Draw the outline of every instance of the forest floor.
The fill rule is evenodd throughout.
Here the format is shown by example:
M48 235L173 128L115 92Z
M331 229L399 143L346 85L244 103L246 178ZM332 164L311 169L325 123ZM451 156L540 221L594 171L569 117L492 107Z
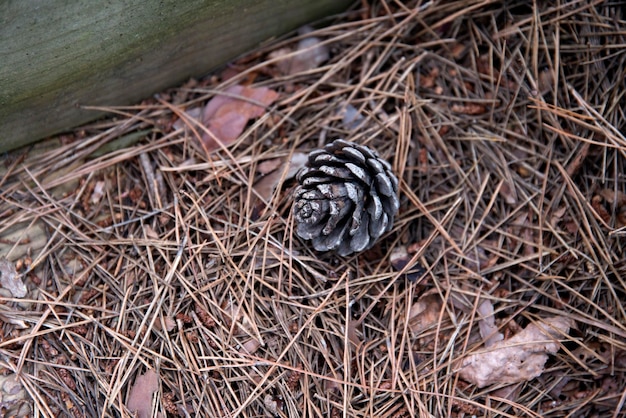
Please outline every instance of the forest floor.
M624 9L611 2L511 2L461 0L363 3L345 13L260 48L200 80L194 80L132 107L110 107L111 116L5 158L0 175L0 318L0 410L6 415L89 417L153 416L262 417L625 417L626 385L626 28ZM370 251L346 257L318 252L294 233L292 202L296 171L305 163L307 153L339 138L369 146L389 162L400 180L400 208L393 227Z

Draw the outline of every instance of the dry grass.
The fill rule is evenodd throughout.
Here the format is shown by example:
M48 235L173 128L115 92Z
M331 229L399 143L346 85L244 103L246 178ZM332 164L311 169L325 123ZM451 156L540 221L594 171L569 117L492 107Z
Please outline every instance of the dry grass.
M494 417L622 417L626 395L626 262L624 258L626 227L626 82L626 17L617 2L572 1L555 8L540 1L535 9L520 2L458 0L449 2L380 2L348 13L315 33L330 47L331 60L315 70L281 77L268 53L297 41L293 38L265 47L207 80L181 87L135 107L111 109L117 116L86 127L24 160L20 151L9 156L0 183L2 254L20 263L30 292L27 300L3 298L0 366L6 375L16 372L34 416L122 417L135 378L151 369L160 377L154 409L169 416ZM284 181L265 208L252 185L258 180L257 164L315 148L339 136L377 148L401 177L401 209L394 228L372 251L346 259L316 252L294 236L290 209L293 180ZM476 308L481 300L491 300L500 331L508 335L541 318L563 313L576 323L539 378L511 386L478 388L457 378L458 360L481 349ZM172 127L180 112L206 102L219 90L236 82L263 85L281 92L281 98L230 147L206 157L192 129ZM411 308L426 291L436 295L436 322L416 334ZM92 152L135 131L138 141L94 158ZM405 270L393 269L389 253L407 247L410 259ZM358 128L342 121L347 105L365 117ZM408 280L407 270L417 271L417 281ZM34 242L38 229L46 240Z

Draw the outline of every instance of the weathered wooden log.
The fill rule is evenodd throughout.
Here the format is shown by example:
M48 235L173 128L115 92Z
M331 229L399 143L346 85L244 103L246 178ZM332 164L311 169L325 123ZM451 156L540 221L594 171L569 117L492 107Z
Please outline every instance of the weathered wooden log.
M80 108L85 105L94 106L126 105L137 102L163 89L180 83L192 77L199 77L270 38L292 30L306 23L346 8L352 2L348 0L217 0L96 2L88 0L10 1L0 2L0 152L19 147L97 118L101 113Z

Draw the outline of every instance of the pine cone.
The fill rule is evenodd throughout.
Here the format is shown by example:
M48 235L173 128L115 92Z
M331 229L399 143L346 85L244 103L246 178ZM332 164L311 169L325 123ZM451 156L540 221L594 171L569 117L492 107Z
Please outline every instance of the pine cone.
M389 163L381 159L376 152L366 147L339 139L325 146L323 150L315 150L309 154L307 166L299 172L297 177L299 184L295 192L294 212L297 225L297 235L306 240L312 240L313 246L318 251L335 250L339 255L344 256L371 248L381 235L392 228L394 217L399 208L398 191L398 180L392 172Z

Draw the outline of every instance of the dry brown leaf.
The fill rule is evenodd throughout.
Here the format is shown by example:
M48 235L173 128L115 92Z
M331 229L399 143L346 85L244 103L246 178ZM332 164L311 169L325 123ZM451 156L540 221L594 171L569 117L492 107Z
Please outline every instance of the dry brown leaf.
M605 207L603 203L603 199L600 195L596 195L592 197L591 203L593 208L596 212L599 218L606 224L610 223L611 215Z
M349 341L357 347L359 347L362 343L362 339L358 330L359 322L351 319L349 319L347 323L347 336Z
M173 124L173 129L176 130L185 128L187 125L187 119L199 120L201 119L202 111L201 107L194 107L190 108L183 112L184 117L176 120ZM194 164L196 161L190 161L189 164Z
M155 321L154 325L155 329L159 330L163 330L164 328L167 332L171 332L176 326L176 322L172 317L168 316L164 316L162 322L160 321Z
M106 183L105 181L97 181L94 186L90 199L90 203L95 204L99 203L103 196L104 196Z
M418 335L438 322L442 306L443 305L441 297L436 293L426 293L420 297L418 301L412 305L409 314L409 329Z
M269 160L274 161L278 160L279 163L275 170L268 173L253 185L254 190L262 197L265 202L268 202L282 178L284 173L284 181L293 178L296 174L306 163L307 159L307 155L303 153L297 152L292 154L291 159L287 162L283 159ZM282 165L285 168L281 169L277 169Z
M549 69L545 69L540 71L538 75L538 86L540 94L545 94L551 92L553 88L554 84L554 72Z
M594 208L607 224L610 222L610 212L614 212L616 219L616 227L619 228L626 226L626 194L619 190L616 191L611 189L603 189L598 192L598 194L592 198L592 204ZM616 211L612 211L614 207Z
M267 409L272 416L276 416L280 415L281 406L281 402L271 394L267 394L264 398L264 404Z
M22 407L24 403L29 404L25 400L27 399L27 395L16 374L12 374L4 376L0 376L0 411L6 414L2 416L27 416L30 414L23 415L24 410ZM30 408L28 408L28 412L30 412Z
M499 190L500 195L504 198L505 202L510 205L516 205L518 200L517 193L515 188L514 183L508 181L508 180L503 182L501 187Z
M159 239L159 235L154 229L151 225L147 224L142 226L144 227L143 228L145 236L148 239L158 240Z
M131 389L127 399L126 406L130 411L135 413L137 418L150 418L152 410L152 398L154 393L158 390L159 384L159 378L155 371L149 370L137 377Z
M237 334L241 334L245 333L250 334L253 329L253 323L248 315L245 311L243 307L239 306L236 302L229 301L224 309L224 312L228 321L231 323L235 323L239 326L235 328Z
M301 39L296 49L293 54L290 48L285 48L279 49L270 54L269 58L274 59L280 59L277 63L278 69L285 75L290 75L310 70L318 67L319 65L328 60L329 56L328 46L322 44L319 38L312 36ZM301 36L313 31L310 27L305 26L298 31Z
M570 177L574 177L582 165L589 153L590 147L590 143L586 142L582 144L580 149L575 156L566 167L566 172Z
M275 159L266 160L258 164L256 170L259 174L266 175L280 167L283 163L283 159L279 158L275 158Z
M517 334L507 340L496 342L489 350L468 356L463 361L459 372L461 379L474 384L480 388L494 384L510 384L529 380L541 375L549 354L555 354L559 349L559 344L556 340L564 334L568 333L573 321L561 316L545 318L541 323L532 323Z
M485 347L490 347L499 341L501 341L504 337L502 333L498 332L498 328L495 324L494 310L492 302L489 300L484 300L478 305L477 311L480 316L479 322L478 322L480 334L483 340Z
M557 209L553 211L553 212L550 218L550 225L554 228L556 228L557 224L562 220L568 208L568 207L564 205Z
M603 189L598 192L599 195L603 197L606 202L610 205L616 205L618 209L626 205L626 194L620 191L619 190L615 191L611 189Z
M209 101L203 112L202 121L211 134L203 133L202 142L207 152L211 152L223 146L227 146L234 142L243 131L248 121L264 114L265 107L273 103L279 97L277 92L265 87L253 87L234 85L225 90L224 94L218 94Z
M240 353L244 353L250 355L254 354L257 351L261 344L258 340L254 338L250 338L242 344L239 350Z
M20 278L13 263L8 260L4 257L0 257L0 287L9 291L13 297L22 298L27 295L27 288Z

